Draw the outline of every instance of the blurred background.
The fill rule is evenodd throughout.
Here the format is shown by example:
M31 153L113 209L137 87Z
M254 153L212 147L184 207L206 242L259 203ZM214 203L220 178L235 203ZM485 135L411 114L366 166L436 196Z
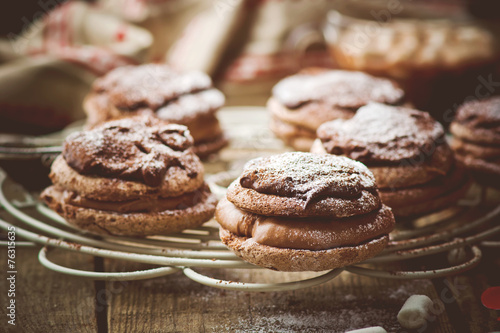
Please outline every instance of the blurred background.
M227 105L264 105L274 84L280 79L305 67L316 66L357 70L391 78L401 83L407 91L411 103L423 110L429 111L445 125L450 119L454 109L468 98L483 98L500 92L500 2L493 0L412 0L365 1L301 0L100 0L93 1L26 0L9 4L9 9L0 13L0 132L42 134L58 130L83 117L82 101L94 79L119 66L152 62L166 63L181 70L200 70L210 74L217 86L227 95Z

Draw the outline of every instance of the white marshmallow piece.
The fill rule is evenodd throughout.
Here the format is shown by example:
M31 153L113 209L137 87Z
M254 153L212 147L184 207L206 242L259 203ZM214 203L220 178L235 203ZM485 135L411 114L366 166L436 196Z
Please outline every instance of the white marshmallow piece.
M409 329L416 329L423 326L426 322L429 310L433 304L432 300L428 296L422 295L413 295L408 298L399 312L397 318L402 327Z
M374 326L376 327L370 327L359 329L348 331L344 332L347 333L387 333L387 331L383 328L379 326Z

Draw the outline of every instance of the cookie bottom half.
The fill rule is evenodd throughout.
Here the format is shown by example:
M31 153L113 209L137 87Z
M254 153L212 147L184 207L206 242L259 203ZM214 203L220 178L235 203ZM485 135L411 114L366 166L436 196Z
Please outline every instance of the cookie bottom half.
M241 237L223 228L220 228L220 237L222 242L236 254L244 260L253 264L274 270L292 272L297 271L320 271L329 270L342 267L363 261L374 256L382 251L386 246L389 240L388 235L383 235L362 244L354 246L346 246L324 250L309 250L282 248L273 247L256 243L252 238L245 237Z

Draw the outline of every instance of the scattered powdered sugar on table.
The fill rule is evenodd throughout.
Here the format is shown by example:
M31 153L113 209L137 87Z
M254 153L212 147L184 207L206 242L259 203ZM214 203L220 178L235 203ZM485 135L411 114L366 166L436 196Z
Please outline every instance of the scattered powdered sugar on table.
M370 326L383 326L390 332L394 332L400 327L396 318L398 308L382 308L373 306L374 301L370 301L364 304L359 303L348 305L344 308L337 306L327 311L304 310L297 312L293 310L266 311L267 315L255 315L250 318L241 318L238 322L222 324L213 328L211 332L334 332L343 333L343 332ZM336 304L346 304L342 301Z
M370 326L382 326L389 332L399 332L403 330L397 320L397 314L408 297L412 295L425 293L427 288L432 288L432 283L426 280L416 281L406 281L386 283L385 280L364 285L367 278L353 277L352 282L343 282L341 276L321 286L286 292L258 293L222 290L201 285L187 278L181 272L169 276L147 281L135 282L127 282L123 295L127 296L128 285L137 284L147 292L154 290L162 305L167 306L174 316L193 316L199 322L203 322L203 327L206 332L327 332L338 333ZM291 281L290 278L283 280L283 273L264 270L220 270L197 268L197 272L216 278L222 278L229 281L252 282L280 282ZM163 324L172 325L171 317L164 317ZM265 275L267 280L262 280ZM181 307L176 304L186 305Z

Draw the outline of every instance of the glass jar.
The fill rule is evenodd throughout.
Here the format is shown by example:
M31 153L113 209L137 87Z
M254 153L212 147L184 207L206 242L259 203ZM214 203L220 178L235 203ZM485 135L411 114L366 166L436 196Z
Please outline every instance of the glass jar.
M331 55L339 68L363 71L374 75L388 77L398 81L406 91L409 101L417 108L431 112L435 118L445 124L450 122L455 108L467 99L476 98L484 98L492 94L500 94L500 50L498 40L500 30L498 21L480 21L470 16L463 6L455 2L420 2L416 3L400 0L376 1L359 1L340 2L336 9L328 13L323 32Z

